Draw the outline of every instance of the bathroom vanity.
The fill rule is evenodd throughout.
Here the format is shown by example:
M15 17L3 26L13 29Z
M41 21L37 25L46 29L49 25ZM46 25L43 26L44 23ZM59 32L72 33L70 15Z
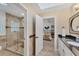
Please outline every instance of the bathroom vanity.
M60 56L79 56L79 48L68 44L68 43L66 42L71 41L73 40L69 38L63 37L58 36L58 51Z
M65 38L59 38L58 41L58 47L59 55L62 56L74 56L74 55L70 49L65 42Z

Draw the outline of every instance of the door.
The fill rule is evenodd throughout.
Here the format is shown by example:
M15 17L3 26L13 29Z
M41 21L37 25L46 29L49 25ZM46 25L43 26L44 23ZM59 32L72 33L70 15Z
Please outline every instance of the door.
M35 25L35 55L38 55L39 53L43 48L43 21L42 17L41 17L37 15L36 14Z
M10 14L6 14L6 34L7 32L6 39L6 47L8 50L20 55L24 55L24 29L23 22L23 18L18 17Z

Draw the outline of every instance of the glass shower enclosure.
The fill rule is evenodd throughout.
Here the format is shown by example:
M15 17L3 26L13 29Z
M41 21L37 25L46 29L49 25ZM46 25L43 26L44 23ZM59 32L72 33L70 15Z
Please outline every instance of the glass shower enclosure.
M18 17L8 14L6 14L6 26L7 24L6 29L6 35L7 33L6 38L6 47L8 50L13 52L17 54L24 55L24 30L23 21L23 17Z

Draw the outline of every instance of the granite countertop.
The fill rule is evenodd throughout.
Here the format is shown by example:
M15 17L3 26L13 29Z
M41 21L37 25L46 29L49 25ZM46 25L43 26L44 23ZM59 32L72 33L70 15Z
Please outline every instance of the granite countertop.
M79 56L78 52L79 53L79 48L78 47L75 47L68 44L67 41L74 41L77 38L72 36L72 37L71 36L69 37L58 35L59 38L61 38L61 40L69 49L75 56ZM77 54L75 53L75 50L77 50ZM71 37L71 38L70 37ZM74 49L74 50L73 50Z

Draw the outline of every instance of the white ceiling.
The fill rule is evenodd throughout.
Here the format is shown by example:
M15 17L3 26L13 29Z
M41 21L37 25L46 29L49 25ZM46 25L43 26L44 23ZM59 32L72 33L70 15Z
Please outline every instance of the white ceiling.
M19 7L17 4L13 3L9 3L5 4L0 4L0 10L14 15L20 17L24 16L23 15L23 10L20 8Z
M40 8L41 9L47 9L53 7L59 6L65 4L63 3L38 3L38 5Z
M34 9L37 13L41 13L52 12L50 11L61 9L61 8L59 7L64 6L62 7L71 6L71 4L61 3L38 3L36 4L32 3L34 4L30 4L24 3L26 4L23 4L26 9L28 4L29 8L31 5L33 10ZM18 6L16 4L10 3L11 4L7 3L7 6L5 3L4 5L0 4L0 10L13 14L21 17L21 15L22 17L24 12L23 11L23 9L22 9Z

